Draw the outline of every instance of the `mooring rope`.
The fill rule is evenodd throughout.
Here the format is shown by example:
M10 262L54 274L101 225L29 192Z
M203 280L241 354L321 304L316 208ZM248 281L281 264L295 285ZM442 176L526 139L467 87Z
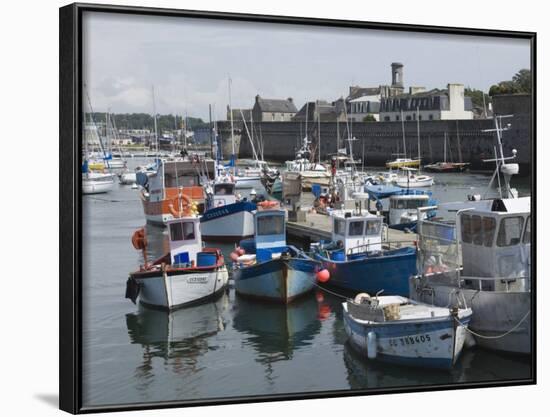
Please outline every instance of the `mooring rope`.
M504 337L516 330L526 319L529 315L530 313L530 309L517 324L508 331L504 333L499 335L493 336L482 335L470 329L460 322L460 320L455 316L453 316L460 326L462 327L468 332L477 337L484 339L499 339Z

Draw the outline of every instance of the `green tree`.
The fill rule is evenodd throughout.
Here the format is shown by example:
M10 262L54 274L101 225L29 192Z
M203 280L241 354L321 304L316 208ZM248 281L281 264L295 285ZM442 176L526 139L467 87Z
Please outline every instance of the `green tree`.
M530 94L532 82L531 71L527 69L522 69L515 74L511 80L506 81L502 81L495 85L491 86L489 91L489 95L510 94L525 93Z
M368 113L363 119L363 122L375 122L377 121L373 114Z
M491 100L491 99L489 95L480 90L475 89L468 87L467 87L464 92L465 96L470 97L471 97L472 103L475 107L482 108L484 107L484 103L486 107ZM484 101L484 95L485 97L485 104Z

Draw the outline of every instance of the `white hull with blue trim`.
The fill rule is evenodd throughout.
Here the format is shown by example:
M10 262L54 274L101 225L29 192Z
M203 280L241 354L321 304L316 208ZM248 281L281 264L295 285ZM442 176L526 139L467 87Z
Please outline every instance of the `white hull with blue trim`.
M252 211L256 209L256 205L249 202L237 202L239 203L230 204L210 209L205 212L201 218L201 229L202 235L205 240L216 241L227 241L236 242L244 238L252 237L254 233L254 220Z
M403 365L443 369L451 369L456 362L463 348L467 333L467 329L472 313L471 309L459 309L453 312L448 309L415 302L399 296L378 297L378 307L371 307L365 304L351 301L343 303L344 326L351 345L370 359L385 362ZM383 308L391 305L399 312L397 317L384 317L386 313Z

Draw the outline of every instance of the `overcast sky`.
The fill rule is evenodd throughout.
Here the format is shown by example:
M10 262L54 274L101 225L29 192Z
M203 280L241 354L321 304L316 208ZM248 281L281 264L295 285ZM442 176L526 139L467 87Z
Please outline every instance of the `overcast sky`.
M234 108L251 108L256 94L266 98L293 98L299 109L306 100L324 99L331 101L347 94L350 84L366 87L391 83L391 62L404 63L404 88L414 85L430 88L445 88L448 83L458 83L485 90L497 82L510 79L521 68L530 68L530 47L528 41L498 38L406 33L390 31L311 27L302 26L113 14L87 12L84 16L84 77L95 111L153 113L152 85L155 90L156 111L161 114L176 113L208 119L208 104L214 105L216 118L224 120L228 101L228 76L232 79L232 103Z

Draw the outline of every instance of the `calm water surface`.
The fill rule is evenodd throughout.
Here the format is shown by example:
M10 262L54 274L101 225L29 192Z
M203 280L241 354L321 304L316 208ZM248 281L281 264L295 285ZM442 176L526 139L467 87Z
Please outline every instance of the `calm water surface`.
M240 297L231 289L215 301L169 313L136 306L124 297L126 280L129 272L137 268L142 260L141 254L132 247L130 240L133 231L145 224L137 190L118 185L108 194L83 197L83 398L85 406L289 393L408 386L528 378L531 372L529 358L509 356L479 349L466 350L451 373L385 365L367 361L348 346L342 320L341 300L320 290L288 306L257 302ZM489 176L472 174L436 174L436 184L432 190L439 201L457 201L469 194L483 193ZM159 228L147 227L151 259L167 249L166 232ZM529 179L520 179L512 184L524 195L529 194ZM228 245L219 245L227 253L233 248Z

